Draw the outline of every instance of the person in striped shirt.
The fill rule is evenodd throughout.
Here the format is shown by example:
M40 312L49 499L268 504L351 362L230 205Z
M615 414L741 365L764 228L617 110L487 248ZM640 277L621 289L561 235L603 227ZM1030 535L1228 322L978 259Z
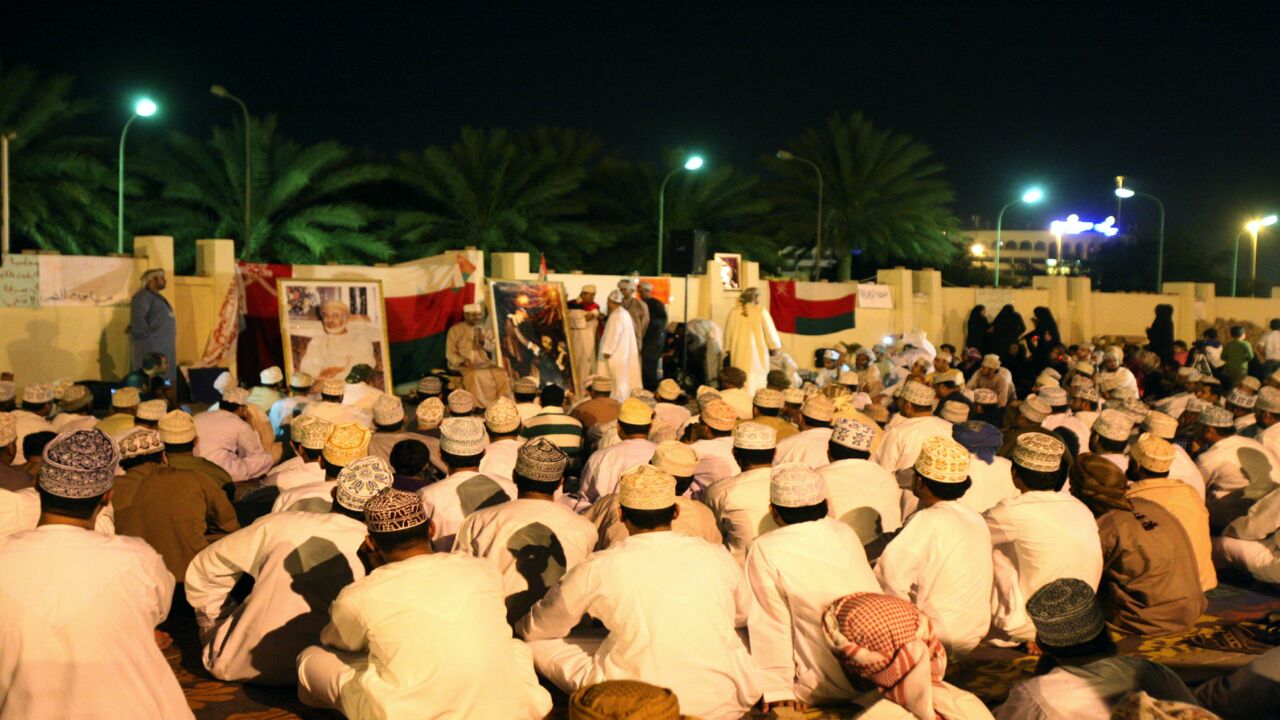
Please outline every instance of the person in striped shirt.
M521 437L530 440L537 437L543 437L557 446L569 456L571 468L582 467L582 449L585 432L582 422L564 412L565 390L554 384L550 384L542 388L540 395L541 411L524 421Z

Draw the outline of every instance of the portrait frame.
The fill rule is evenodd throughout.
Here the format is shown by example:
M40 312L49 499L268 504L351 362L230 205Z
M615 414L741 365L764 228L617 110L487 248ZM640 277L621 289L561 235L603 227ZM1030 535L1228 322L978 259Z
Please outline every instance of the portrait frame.
M722 288L727 291L742 292L742 256L738 253L713 253L713 259L720 262L723 268L728 268L727 278L723 269L721 278Z
M320 313L321 305L331 300L342 302L349 308L347 324L354 322L352 362L344 370L331 376L345 378L352 365L372 358L375 375L366 383L387 393L392 393L393 384L391 370L385 299L381 280L367 280L278 278L276 282L286 379L289 383L297 372L308 372L316 381L315 389L326 377L303 366L309 364L306 355L313 339L326 335ZM367 351L362 347L365 342L371 343Z
M540 388L552 382L570 392L576 387L572 356L566 293L562 282L554 281L490 279L488 283L489 320L497 346L497 364L506 370L513 384L521 377L530 376L537 379ZM537 344L539 352L535 354L521 339ZM525 311L525 319L515 319L517 308ZM536 334L536 339L524 336ZM545 344L550 339L550 348Z

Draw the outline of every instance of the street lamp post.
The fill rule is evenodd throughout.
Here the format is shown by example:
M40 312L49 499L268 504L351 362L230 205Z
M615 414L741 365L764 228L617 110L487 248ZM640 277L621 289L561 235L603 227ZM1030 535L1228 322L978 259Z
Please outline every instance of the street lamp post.
M1246 231L1250 233L1252 240L1251 280L1250 289L1251 296L1256 296L1256 266L1258 239L1260 228L1275 225L1278 219L1276 215L1272 214L1264 217L1251 220L1245 224ZM1237 234L1233 256L1232 289L1232 297L1236 296L1239 247L1240 240L1243 234Z
M1135 196L1142 196L1156 203L1160 213L1158 237L1156 293L1162 293L1162 282L1165 228L1165 208L1161 200L1155 196L1147 193L1132 190L1123 186L1123 176L1116 176L1117 187L1114 192L1117 198L1118 205L1121 200L1131 198Z
M1023 193L1021 197L1004 205L998 213L997 221L995 249L994 287L999 287L1000 266L1002 221L1003 215L1009 208L1018 203L1033 204L1043 199L1044 195L1040 188L1031 188Z
M211 87L210 92L216 96L233 101L238 104L243 113L245 129L244 143L245 147L244 209L242 258L246 256L250 247L252 230L251 219L251 118L246 104L238 97L228 92L224 86L216 84Z
M816 174L818 184L817 207L817 220L816 224L813 279L819 279L821 270L821 257L823 250L822 240L823 220L823 202L824 182L821 170L817 164L807 159L798 157L785 150L777 150L776 157L781 160L801 162L811 167Z
M117 226L118 234L117 253L122 254L124 250L124 216L125 142L128 130L134 121L140 117L151 117L157 112L158 108L154 102L147 98L142 98L136 102L133 113L122 130L119 146L118 167L118 203Z
M665 190L667 183L674 175L683 170L696 171L702 168L704 164L703 157L696 155L688 157L683 166L676 168L666 175L660 186L658 216L657 272L656 274L660 276L662 272L665 212Z

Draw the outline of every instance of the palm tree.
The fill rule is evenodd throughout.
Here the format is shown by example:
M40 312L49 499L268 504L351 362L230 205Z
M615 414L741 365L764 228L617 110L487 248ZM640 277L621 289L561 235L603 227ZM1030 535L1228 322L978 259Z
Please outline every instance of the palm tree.
M422 151L401 153L397 178L415 194L419 206L396 214L393 232L419 255L433 254L447 248L469 245L488 251L521 251L546 254L549 264L562 268L578 267L612 239L583 222L586 207L579 192L585 173L583 165L600 144L589 136L565 130L539 130L528 136L516 136L503 129L482 130L463 127L460 138L449 147L432 146Z
M252 121L252 231L249 245L240 243L239 257L244 260L295 263L362 263L390 260L395 251L375 226L380 212L359 200L359 194L391 176L390 168L355 158L353 151L334 141L303 145L278 135L276 117ZM239 118L229 127L216 127L208 141L202 141L174 132L162 146L145 148L139 163L140 170L158 189L141 207L139 215L148 226L175 237L175 261L182 267L190 267L196 238L244 238L244 131Z
M67 76L41 77L35 69L22 65L0 72L0 133L15 133L10 143L11 233L16 245L26 245L73 254L103 254L114 248L116 172L103 158L110 156L107 141L73 134L74 123L93 109L91 101L71 98L72 80Z
M678 172L667 184L665 196L664 241L664 267L676 267L671 235L699 230L708 231L713 251L745 253L772 269L776 246L773 238L757 231L761 219L772 210L772 203L762 196L760 179L756 176L739 173L731 165L708 165L697 172ZM612 158L605 160L591 177L589 197L593 220L618 240L612 249L595 258L597 268L611 272L623 270L648 271L656 265L657 218L660 184L671 168L676 168L688 154L677 148L663 154L667 161L661 168Z
M815 259L830 251L838 260L840 280L849 280L854 252L873 262L945 263L955 252L958 222L948 207L955 195L943 176L944 166L933 159L931 149L908 135L876 128L859 113L830 116L825 130L807 129L799 140L784 146L797 157L812 161L821 169L824 185L823 248L815 248ZM765 162L786 179L776 187L780 212L777 218L779 234L792 245L812 245L817 179L809 166L768 157ZM820 263L815 262L814 275L819 275Z

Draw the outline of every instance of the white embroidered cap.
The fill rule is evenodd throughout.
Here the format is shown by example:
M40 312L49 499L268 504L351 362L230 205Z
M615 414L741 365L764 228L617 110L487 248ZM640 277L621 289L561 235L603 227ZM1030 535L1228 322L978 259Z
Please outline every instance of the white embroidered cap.
M354 511L363 511L366 503L380 492L391 487L393 482L393 471L386 461L376 456L364 456L343 467L338 473L335 500L341 506Z
M802 463L794 462L780 464L772 469L770 479L770 503L778 507L789 508L809 507L825 501L827 497L826 481L815 471Z
M915 471L929 480L949 484L963 483L968 477L970 455L967 449L952 439L938 434L925 440L914 466Z
M733 432L733 447L745 450L771 450L776 448L776 431L772 428L757 422L744 422L737 425Z

